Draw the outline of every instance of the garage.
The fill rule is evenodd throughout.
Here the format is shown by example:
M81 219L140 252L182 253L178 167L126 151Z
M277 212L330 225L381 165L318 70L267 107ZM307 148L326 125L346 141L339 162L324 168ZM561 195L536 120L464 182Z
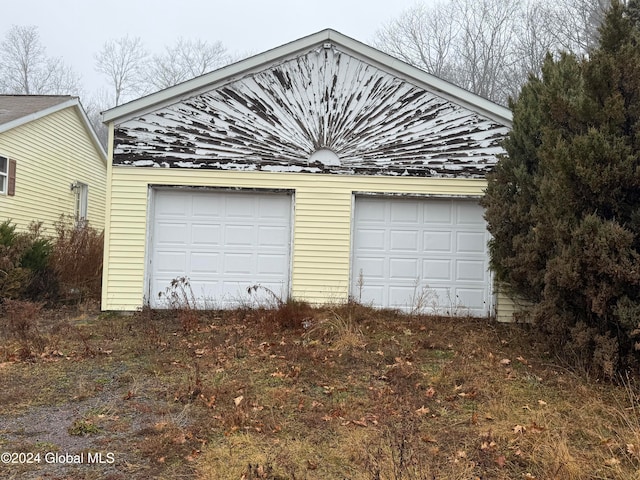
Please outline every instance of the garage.
M204 306L229 307L255 300L246 296L246 288L258 283L284 297L316 304L334 304L356 299L379 306L411 310L418 302L426 313L439 312L450 315L500 313L500 306L493 306L491 276L487 271L487 234L478 201L487 186L486 176L505 152L502 145L513 123L510 109L493 103L328 28L107 111L102 118L112 131L109 162L102 305L104 310L131 311L148 304L163 308L157 296L176 278L189 277L195 294ZM514 309L504 295L495 295L496 303L505 301L507 317Z
M483 210L475 200L443 198L411 198L368 196L356 196L353 233L351 296L364 303L380 307L410 310L418 309L424 312L452 315L489 315L492 306L487 243L489 237L483 217Z
M282 298L288 297L290 271L292 194L288 192L243 191L175 188L152 188L151 208L148 295L151 307L167 307L166 290L174 279L184 277L189 278L190 288L200 308L226 308L255 302L258 297L268 295L266 288ZM247 292L248 287L258 284L265 288L250 297Z

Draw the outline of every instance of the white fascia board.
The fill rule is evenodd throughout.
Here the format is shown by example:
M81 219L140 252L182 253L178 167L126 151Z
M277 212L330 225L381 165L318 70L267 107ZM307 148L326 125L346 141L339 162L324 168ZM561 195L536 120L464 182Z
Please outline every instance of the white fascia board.
M76 104L76 108L89 135L92 142L98 151L102 161L106 167L107 163L107 153L104 147L100 141L98 136L81 103L78 98Z
M227 66L171 87L103 112L102 116L103 122L107 123L118 120L125 121L138 113L163 106L231 82L259 68L326 42L333 43L348 50L365 61L372 62L383 70L391 70L406 80L479 113L510 128L512 124L512 112L507 108L434 76L401 60L331 29L326 29Z
M102 119L105 124L115 120L131 118L136 112L147 111L152 107L157 107L176 102L185 97L190 97L200 92L213 89L223 84L229 83L261 67L309 48L321 42L329 39L328 29L272 49L218 69L211 72L141 98L113 108L102 113Z
M471 109L497 122L509 127L512 125L512 113L510 109L455 85L377 49L334 31L330 31L331 39L335 39L338 44L351 50L353 54L360 56L384 70L392 70L402 78L423 88Z

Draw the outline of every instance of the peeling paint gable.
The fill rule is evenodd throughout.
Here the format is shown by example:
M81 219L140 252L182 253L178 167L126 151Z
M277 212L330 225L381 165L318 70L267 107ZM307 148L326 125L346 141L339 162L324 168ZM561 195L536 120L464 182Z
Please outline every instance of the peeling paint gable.
M503 153L500 143L508 131L507 127L386 72L332 46L322 46L221 87L116 125L115 132L114 165L261 171L461 177L482 177L496 162L496 155ZM336 153L337 161L322 161L314 152L324 149Z

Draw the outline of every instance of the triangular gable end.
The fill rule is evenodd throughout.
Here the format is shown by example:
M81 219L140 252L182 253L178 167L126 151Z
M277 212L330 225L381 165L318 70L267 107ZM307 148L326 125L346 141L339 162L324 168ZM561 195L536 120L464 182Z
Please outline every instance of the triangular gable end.
M180 101L133 114L115 126L114 165L325 173L461 177L481 177L495 164L497 155L503 152L500 143L508 131L509 119L497 121L417 79L398 74L392 69L336 42L325 41L253 71L219 82L209 90L201 89L193 96L183 96Z
M25 95L6 95L3 97L11 99L9 113L14 113L8 121L4 122L0 122L0 134L35 121L71 107L74 111L92 143L95 148L102 163L106 168L107 162L107 153L87 115L78 97L69 96ZM23 102L31 102L31 105L26 107L20 104ZM7 103L1 98L0 99L0 108ZM44 101L34 102L33 99L44 99ZM14 106L19 108L15 108L19 113L15 115Z

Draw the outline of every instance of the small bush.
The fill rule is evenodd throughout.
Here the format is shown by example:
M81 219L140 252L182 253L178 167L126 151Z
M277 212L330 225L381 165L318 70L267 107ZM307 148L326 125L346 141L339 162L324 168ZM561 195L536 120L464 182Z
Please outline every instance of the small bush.
M51 240L41 237L41 223L32 222L27 232L16 232L16 226L8 220L0 224L0 298L22 298L35 299L55 297L56 283L51 277L48 264L52 248Z
M290 299L285 302L280 303L277 307L271 310L267 320L271 322L281 329L291 329L300 330L306 327L310 322L313 317L313 308L306 302L294 299Z
M19 356L24 359L29 358L43 351L45 342L38 330L38 319L43 303L20 300L5 299L2 305L2 309L0 319L2 326L2 332L19 341L20 347Z
M53 246L50 258L49 265L57 278L63 300L75 300L80 301L89 299L96 300L101 297L102 267L104 235L86 224L77 227L72 221L61 219L56 225L56 237L53 242Z
M190 284L188 277L182 277L174 278L164 292L160 292L158 296L164 299L168 308L175 311L182 327L185 332L189 332L197 329L199 321L199 315L197 301Z

